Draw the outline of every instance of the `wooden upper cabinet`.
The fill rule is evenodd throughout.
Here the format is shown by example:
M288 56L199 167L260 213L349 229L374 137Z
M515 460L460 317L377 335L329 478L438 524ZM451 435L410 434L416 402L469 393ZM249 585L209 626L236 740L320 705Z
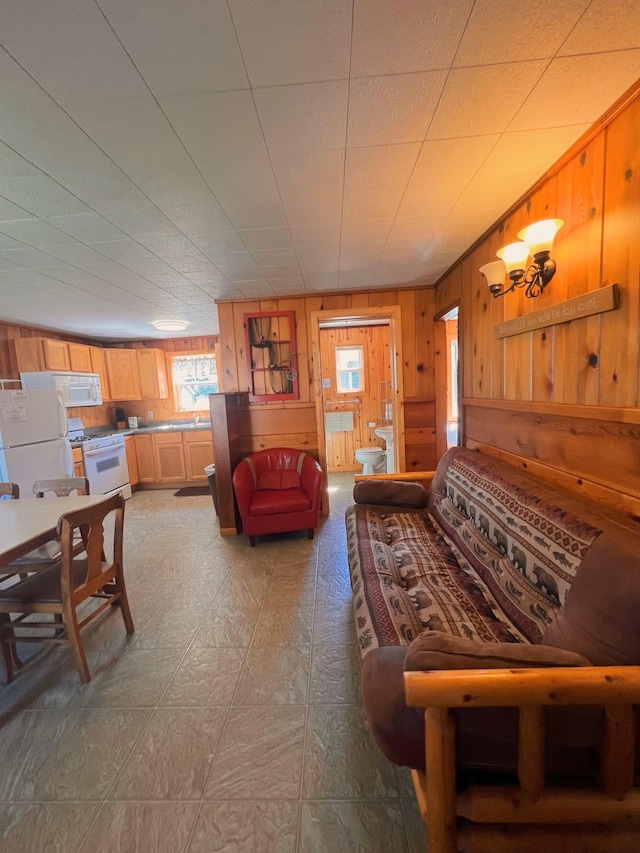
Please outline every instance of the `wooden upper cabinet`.
M90 353L91 372L100 376L101 394L104 403L112 399L110 392L107 369L106 365L105 352L103 348L95 346L90 346Z
M169 395L165 354L163 350L155 348L135 350L137 354L140 389L142 399L154 398L167 399Z
M62 341L37 337L30 338L18 338L14 339L17 367L20 372L27 372L51 370L67 371L71 370L69 356L69 345L66 341Z
M92 373L91 356L91 347L86 345L68 342L69 366L72 371Z
M248 363L249 389L250 399L262 402L299 399L295 323L295 312L290 311L282 312L261 312L243 315Z
M137 354L135 349L111 348L104 350L108 372L111 399L115 401L140 400L141 396Z

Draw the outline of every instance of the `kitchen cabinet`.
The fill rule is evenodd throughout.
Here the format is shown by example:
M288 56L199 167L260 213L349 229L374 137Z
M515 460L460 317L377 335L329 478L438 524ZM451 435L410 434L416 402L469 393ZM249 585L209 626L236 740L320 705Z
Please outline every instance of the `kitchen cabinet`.
M91 348L87 345L68 342L68 353L70 370L76 372L92 373L91 360Z
M71 370L69 356L69 347L68 342L38 337L31 338L17 338L13 340L15 350L17 367L20 372L28 372L49 370L67 371Z
M138 484L140 480L138 469L136 448L134 436L125 436L125 447L128 471L129 475L129 483L133 486Z
M140 400L141 396L137 354L136 349L110 348L104 350L107 367L111 399L115 401Z
M100 376L100 382L101 392L103 403L111 400L105 355L105 351L102 347L90 346L90 356L91 372Z
M187 480L183 447L182 432L153 434L154 452L158 481L165 483L172 483Z
M134 439L139 481L140 484L151 483L157 483L158 479L155 460L153 440L153 434L135 434Z
M295 327L295 311L283 311L281 312L260 312L242 315L245 333L250 400L264 402L298 399L298 381Z
M169 396L169 385L167 379L167 374L165 354L163 350L155 348L136 350L137 355L140 391L142 399L158 398L166 400Z
M186 474L188 481L207 483L207 477L204 471L204 467L210 464L214 461L213 454L213 446L210 432L195 431L190 433L186 432L182 433Z
M85 477L85 472L82 452L82 448L72 448L72 452L74 468L73 475L75 477Z

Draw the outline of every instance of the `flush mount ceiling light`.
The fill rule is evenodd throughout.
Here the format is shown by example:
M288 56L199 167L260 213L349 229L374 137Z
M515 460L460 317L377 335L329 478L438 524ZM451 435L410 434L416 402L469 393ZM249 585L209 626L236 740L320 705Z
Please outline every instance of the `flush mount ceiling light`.
M169 332L174 331L184 331L188 326L188 322L177 320L169 320L165 321L154 321L153 324L154 328L159 331L165 331Z
M496 297L504 295L515 288L525 288L525 297L534 298L540 295L555 273L556 265L551 256L551 248L556 234L564 223L562 219L549 219L534 223L521 230L518 234L519 241L507 245L496 253L500 260L488 263L480 267L480 272L485 276L491 293ZM505 272L512 283L505 289ZM528 257L534 260L527 266Z

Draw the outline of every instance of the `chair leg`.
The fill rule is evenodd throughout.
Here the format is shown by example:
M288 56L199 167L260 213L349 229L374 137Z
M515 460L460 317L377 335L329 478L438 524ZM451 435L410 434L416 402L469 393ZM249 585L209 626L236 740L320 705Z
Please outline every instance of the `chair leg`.
M118 603L121 609L123 619L127 633L130 634L135 633L135 629L130 609L124 579L124 577L121 573L116 580L117 585L119 589L120 594Z
M251 547L255 547L256 541L256 540L255 536L249 536L249 542Z
M13 632L10 627L7 629L7 623L10 623L10 617L3 612L0 616L0 641L2 644L3 654L6 671L6 683L9 684L13 679L14 672L13 667L14 643L12 639Z
M308 539L311 540L314 538L314 528L308 528L307 531Z
M64 603L64 612L63 617L68 637L75 666L83 682L89 682L91 678L80 634L75 608L68 601Z

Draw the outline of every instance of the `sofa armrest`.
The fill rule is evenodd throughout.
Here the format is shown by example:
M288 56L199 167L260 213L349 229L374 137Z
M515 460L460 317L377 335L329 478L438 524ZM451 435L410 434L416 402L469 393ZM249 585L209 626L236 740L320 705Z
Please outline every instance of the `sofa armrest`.
M455 708L535 705L640 704L640 667L624 666L598 667L560 667L548 668L455 670L422 672L408 671L404 672L405 697L408 706L420 708Z
M354 487L353 496L355 503L359 504L397 506L406 509L422 509L427 505L428 497L428 492L421 484L394 480L380 480L369 478L357 482Z

